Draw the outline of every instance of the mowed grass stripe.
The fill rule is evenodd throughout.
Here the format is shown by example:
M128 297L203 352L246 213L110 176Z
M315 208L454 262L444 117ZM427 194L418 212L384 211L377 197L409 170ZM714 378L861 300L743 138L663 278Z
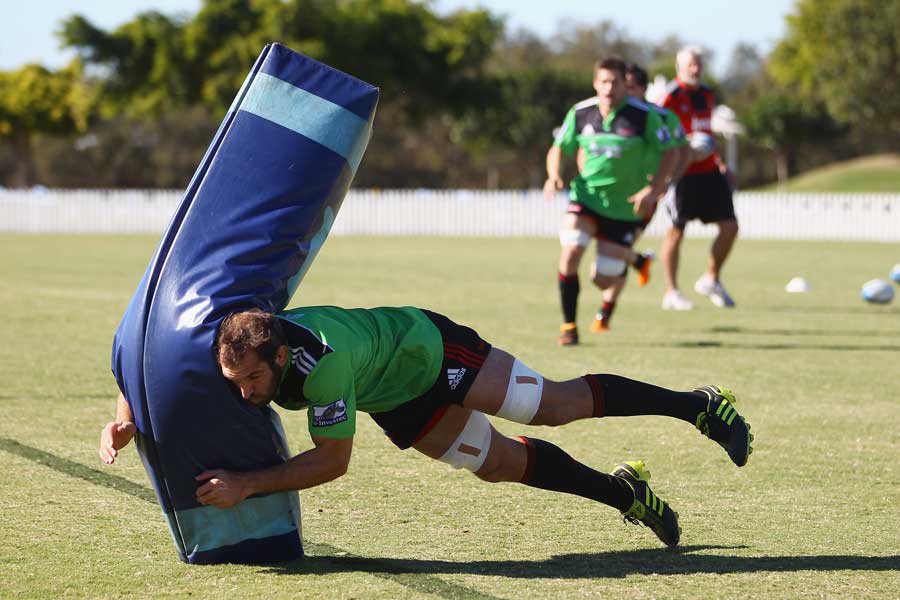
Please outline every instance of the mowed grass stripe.
M900 301L876 307L859 299L861 283L886 274L900 258L895 244L739 241L725 269L725 284L738 302L736 310L719 310L691 290L704 266L710 240L688 239L683 246L681 284L697 306L690 314L660 311L664 280L657 265L648 287L627 286L609 333L584 335L580 348L558 349L559 302L555 276L559 247L555 239L330 238L300 288L293 305L334 304L344 306L413 305L433 309L471 327L548 378L565 379L589 372L614 373L677 389L717 383L735 390L738 410L754 425L756 451L747 467L735 469L722 449L685 424L657 417L585 421L558 428L529 428L494 418L503 433L545 438L597 470L606 470L624 460L645 459L654 475L654 490L680 513L684 529L681 552L667 552L649 530L623 524L615 510L578 498L512 485L490 486L411 451L398 452L369 418L360 418L348 475L303 492L304 526L310 558L285 565L196 567L179 562L157 505L85 480L115 473L154 499L135 450L129 447L113 469L99 465L95 451L99 429L113 414L116 389L109 367L110 340L158 242L154 237L0 235L0 302L6 319L0 330L0 435L34 459L0 448L0 529L7 543L0 555L0 597L134 597L384 599L492 595L503 598L664 597L771 597L893 598L900 587L900 519L900 461L900 381L897 377ZM586 330L601 297L589 283L590 260L583 261L579 325ZM294 453L311 447L305 413L281 414ZM44 465L61 456L84 469L77 478ZM785 282L801 275L813 286L810 294L785 294ZM639 248L658 248L659 240L643 239Z
M268 568L285 573L303 573L326 572L336 570L321 562L332 563L341 571L359 569L390 580L410 589L450 599L471 598L478 600L490 600L496 598L464 586L444 581L393 561L349 555L346 551L327 544L305 542L305 552L313 551L305 559ZM78 478L93 484L125 493L142 500L156 504L156 496L152 490L121 477L107 473L26 445L10 438L0 437L0 449L72 477Z

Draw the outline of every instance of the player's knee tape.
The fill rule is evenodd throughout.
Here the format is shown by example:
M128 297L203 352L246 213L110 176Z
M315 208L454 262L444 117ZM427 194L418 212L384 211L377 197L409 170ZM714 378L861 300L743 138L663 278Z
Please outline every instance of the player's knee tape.
M529 424L537 413L541 400L544 380L542 376L516 359L512 368L506 396L497 416L512 421L524 424Z
M565 247L572 246L586 247L590 244L591 237L589 233L576 229L565 229L560 231L559 236L560 244Z
M492 427L485 414L477 411L472 411L462 431L447 451L438 460L446 463L457 469L462 468L475 472L482 466L489 452L490 447Z
M621 259L617 259L602 255L597 255L595 263L595 271L597 275L608 276L622 276L623 270L627 271L627 265L625 261Z

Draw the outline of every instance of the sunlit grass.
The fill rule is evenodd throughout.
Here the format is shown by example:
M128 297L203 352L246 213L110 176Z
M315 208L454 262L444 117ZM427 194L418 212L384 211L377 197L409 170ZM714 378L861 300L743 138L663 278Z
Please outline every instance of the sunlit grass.
M109 370L110 339L155 247L156 239L131 237L0 236L0 382L0 597L118 597L127 595L212 598L619 597L895 597L900 585L900 404L900 305L871 306L858 299L861 282L885 274L900 258L895 245L740 241L724 278L739 307L723 312L697 296L693 313L662 312L660 268L646 289L629 283L609 333L592 336L586 329L600 296L584 278L579 318L584 344L563 350L555 345L559 315L555 271L557 248L554 240L516 239L330 238L293 303L355 306L409 304L432 308L471 326L548 377L563 378L590 372L612 372L680 389L710 382L732 386L757 436L756 450L747 468L736 469L718 447L681 422L651 417L580 422L563 428L529 428L496 420L501 431L547 438L595 468L607 470L623 459L644 458L653 474L654 489L681 512L684 550L666 552L649 530L624 525L613 510L581 499L508 484L491 486L410 451L397 452L370 420L362 418L348 475L303 494L304 535L310 559L288 565L195 567L180 563L136 453L129 448L113 468L99 465L95 449L100 426L112 416L115 385ZM703 265L706 242L690 240L683 251L683 284L688 291ZM284 414L289 437L296 450L310 446L303 415ZM811 294L786 295L783 284L798 274L812 284Z

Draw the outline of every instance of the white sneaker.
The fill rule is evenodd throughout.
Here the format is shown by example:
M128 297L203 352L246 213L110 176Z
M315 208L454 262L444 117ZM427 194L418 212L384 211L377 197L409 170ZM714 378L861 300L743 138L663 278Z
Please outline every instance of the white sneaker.
M718 307L734 307L735 303L720 281L715 281L707 275L703 275L696 282L694 288L697 293L707 296L714 305Z
M682 295L679 290L672 290L665 293L662 303L662 309L664 310L687 311L692 310L693 306L692 302Z

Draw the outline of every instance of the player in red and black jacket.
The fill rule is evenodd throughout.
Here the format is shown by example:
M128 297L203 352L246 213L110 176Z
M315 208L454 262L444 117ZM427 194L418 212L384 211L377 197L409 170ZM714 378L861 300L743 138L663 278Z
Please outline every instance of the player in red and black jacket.
M686 224L693 219L699 219L704 223L716 223L719 231L712 245L706 273L699 278L694 287L695 291L710 298L714 305L721 307L733 307L735 303L720 281L720 271L737 237L738 227L733 204L731 175L716 151L689 164L683 176L667 199L666 207L673 223L663 243L661 254L667 280L667 289L661 306L668 310L690 310L694 305L680 293L677 283L677 275L680 247ZM676 65L677 78L671 83L661 105L678 115L689 139L694 132L712 133L712 114L716 103L713 91L700 83L703 67L702 51L695 47L685 47L677 54Z

